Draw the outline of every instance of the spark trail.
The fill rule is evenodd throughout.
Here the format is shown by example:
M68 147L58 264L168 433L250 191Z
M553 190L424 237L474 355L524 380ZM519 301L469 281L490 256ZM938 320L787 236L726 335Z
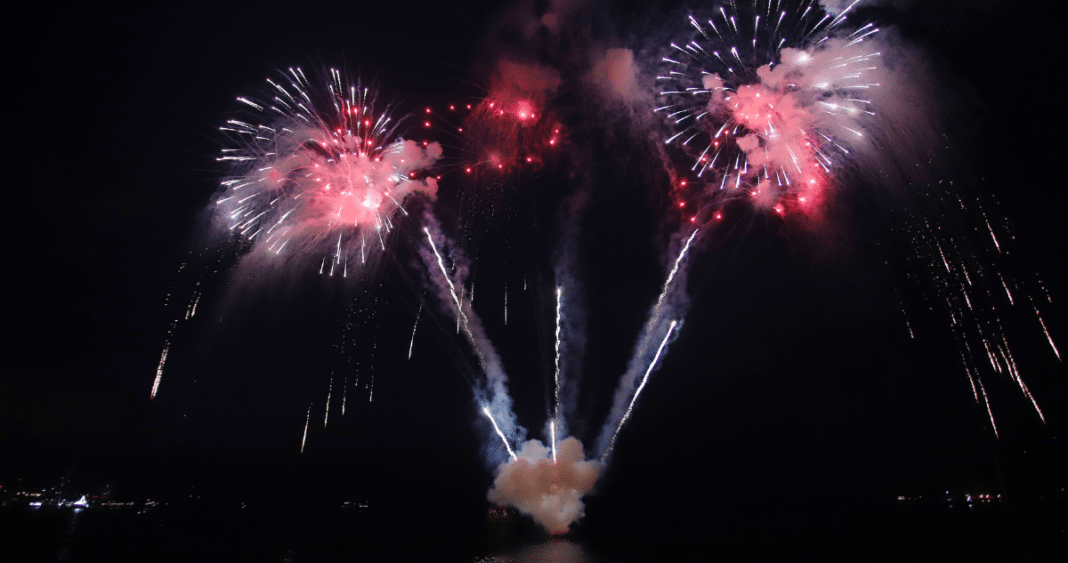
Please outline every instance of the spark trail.
M310 415L312 406L309 405L306 418L306 423L305 425L301 443L300 453L303 454L306 442L308 428L310 424Z
M680 247L671 269L665 279L665 284L651 309L625 373L620 377L610 413L603 426L596 443L596 450L600 459L606 460L625 421L630 415L635 400L655 367L671 336L690 306L686 292L687 264L686 258L699 230L695 229L684 241L677 235L675 241ZM654 352L652 348L654 340L660 334L666 335ZM676 318L669 323L664 322L665 314Z
M617 437L624 424L629 418L636 402L650 375L657 365L659 359L674 331L678 323L678 320L672 320L669 326L667 333L658 348L646 371L625 412L612 435L607 447L601 455L602 463L607 458L614 446Z
M150 399L155 399L161 382L164 368L170 348L170 342L168 341L164 346L162 351L155 378L152 387L150 395Z
M517 459L516 455L509 444L509 442L500 429L488 406L482 409L483 414L490 420L494 429L503 443L512 459Z
M417 328L419 323L419 319L421 315L423 307L423 301L421 301L420 304L413 327L408 354L408 360L411 360L414 346L414 340Z
M560 365L561 357L560 353L561 341L561 321L562 287L556 287L556 318L555 341L554 378L554 393L553 416L554 421L559 417L560 395Z
M657 299L657 303L654 309L654 316L658 317L663 304L664 300L667 295L672 282L677 274L681 264L686 256L692 242L698 233L699 229L695 229L688 239L679 254L664 284L662 291Z

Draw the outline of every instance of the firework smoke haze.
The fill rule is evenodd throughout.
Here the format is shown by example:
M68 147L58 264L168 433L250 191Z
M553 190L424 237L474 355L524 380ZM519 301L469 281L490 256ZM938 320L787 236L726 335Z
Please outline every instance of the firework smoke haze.
M233 166L215 202L215 216L222 226L251 243L251 249L242 262L256 264L287 261L292 256L318 261L320 273L345 276L370 262L387 247L386 242L398 215L408 215L402 202L416 192L434 198L437 188L434 177L420 178L419 173L434 164L443 154L437 142L424 145L396 137L399 128L388 107L379 108L373 89L344 78L341 72L333 69L320 80L309 80L299 67L270 80L263 96L237 98L250 116L231 120L221 128L233 140L217 159Z
M633 51L625 48L610 48L605 50L602 56L593 67L588 77L589 81L598 86L610 97L626 103L634 103L642 99L647 94L639 87L638 78L638 70Z
M497 468L493 488L488 492L487 499L497 504L514 506L522 513L530 516L550 533L564 533L584 515L584 505L581 498L592 490L602 469L601 463L585 459L581 442L572 436L557 443L555 463L550 450L538 440L531 440L523 444L515 459L501 465Z

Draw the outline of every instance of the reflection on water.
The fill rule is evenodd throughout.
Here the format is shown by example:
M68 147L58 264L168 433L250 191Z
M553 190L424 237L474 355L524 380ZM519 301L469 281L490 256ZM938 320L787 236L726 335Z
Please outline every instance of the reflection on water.
M594 561L582 546L566 539L556 538L537 544L525 546L510 554L498 555L475 559L475 563L593 563Z
M69 523L66 528L56 554L56 561L66 561L71 559L71 544L76 535L83 510L80 506L72 509Z

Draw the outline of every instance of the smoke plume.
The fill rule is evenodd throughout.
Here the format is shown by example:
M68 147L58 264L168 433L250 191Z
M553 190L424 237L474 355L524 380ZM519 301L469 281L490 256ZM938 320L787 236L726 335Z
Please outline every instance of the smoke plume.
M512 506L524 514L530 516L550 533L564 533L574 523L584 516L584 505L581 498L593 488L602 468L600 462L584 459L582 443L572 436L559 442L554 462L551 450L536 439L526 442L517 454L517 458L497 467L493 488L488 492L487 498L496 504Z

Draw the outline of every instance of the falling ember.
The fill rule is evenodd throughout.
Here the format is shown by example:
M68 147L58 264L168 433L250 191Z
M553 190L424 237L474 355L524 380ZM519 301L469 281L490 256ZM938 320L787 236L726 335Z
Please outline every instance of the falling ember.
M161 382L164 366L169 352L170 344L168 341L162 351L160 360L158 365L155 379L150 394L150 400L154 399L158 391L159 386Z
M302 455L304 450L306 441L307 433L310 422L310 415L312 406L309 405L306 418L306 422L303 434L300 452Z
M1034 303L1032 298L1032 304L1038 320L1048 341L1058 360L1060 361L1061 359L1059 352L1042 318L1037 307Z
M983 212L983 217L991 237L994 243L996 248L999 253L1001 252L1000 245L995 235L994 231L987 218L985 212Z
M423 306L423 302L421 301L416 317L413 328L409 349L408 354L408 360L411 360L413 351L415 334L418 327L420 317Z
M996 425L987 394L981 380L979 380L980 389L982 393L985 403L995 436L999 438Z
M970 383L972 389L975 402L978 403L978 392L975 385L975 381L967 364L965 364L964 367Z
M482 409L482 411L490 420L496 432L513 460L517 459L516 455L513 451L504 435L501 431L490 411L488 406Z
M332 386L332 378L329 384L327 397L326 398L326 404L324 414L324 429L327 425L329 416L329 411L331 402Z
M1014 304L1013 298L1011 293L1008 287L1003 278L999 273L999 278L1011 305Z

